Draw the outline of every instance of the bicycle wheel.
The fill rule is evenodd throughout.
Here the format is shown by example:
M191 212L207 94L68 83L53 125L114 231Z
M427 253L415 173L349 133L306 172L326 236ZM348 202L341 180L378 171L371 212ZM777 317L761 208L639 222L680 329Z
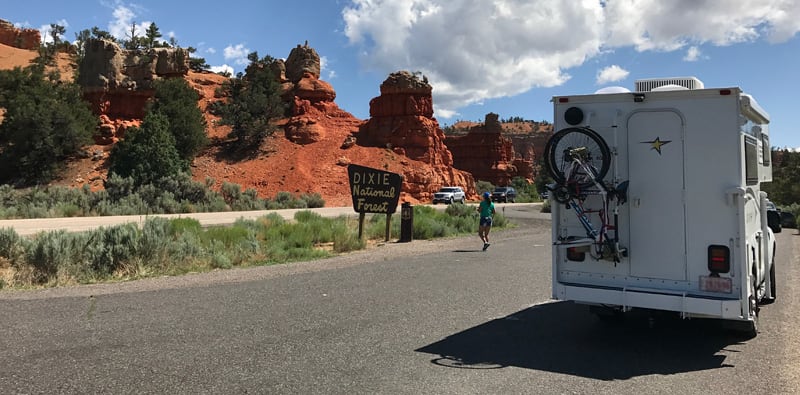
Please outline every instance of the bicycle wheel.
M609 169L611 162L611 154L608 146L600 135L591 129L582 127L574 127L560 130L553 135L547 142L544 153L546 169L557 184L564 184L568 182L575 182L583 188L593 185L595 179L600 180L605 176ZM577 149L581 154L581 158L594 174L577 174L569 175L565 174L573 160L573 156ZM573 178L567 181L568 176Z

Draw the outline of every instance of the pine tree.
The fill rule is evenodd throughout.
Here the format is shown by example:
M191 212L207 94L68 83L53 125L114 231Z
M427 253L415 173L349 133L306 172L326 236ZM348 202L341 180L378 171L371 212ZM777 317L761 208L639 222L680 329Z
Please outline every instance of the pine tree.
M132 177L136 186L150 184L164 177L172 176L188 170L175 146L175 139L169 131L169 123L165 115L155 112L150 112L145 118L140 128L131 128L126 133L126 137L114 146L109 158L110 163L109 174L115 174L121 177Z
M6 110L4 121L0 125L0 180L7 182L11 181L22 184L46 183L59 174L63 162L77 153L85 145L90 143L98 120L91 112L87 103L83 101L80 88L76 84L58 82L57 75L45 76L42 63L24 69L18 68L0 71L0 106Z
M198 99L197 94L183 78L172 78L164 80L159 80L154 83L155 91L155 98L147 111L159 113L165 116L169 123L168 129L175 141L176 148L181 158L189 165L197 154L207 145L208 141L206 130L206 122L202 112L197 105Z
M230 80L223 88L228 97L228 102L220 106L219 111L222 117L222 124L232 126L230 137L234 138L239 146L251 146L259 144L263 138L273 133L277 129L273 122L285 114L285 108L280 97L280 86L271 71L269 66L275 61L270 55L260 59L255 51L248 56L250 63L246 69L246 73Z

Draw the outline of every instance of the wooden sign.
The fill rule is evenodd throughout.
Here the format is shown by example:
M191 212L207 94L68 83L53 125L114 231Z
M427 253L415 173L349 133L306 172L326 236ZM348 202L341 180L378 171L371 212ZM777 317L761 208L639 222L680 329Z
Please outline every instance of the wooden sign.
M376 213L393 214L396 210L398 204L402 182L402 176L398 174L352 164L348 168L349 179L354 210L359 213Z

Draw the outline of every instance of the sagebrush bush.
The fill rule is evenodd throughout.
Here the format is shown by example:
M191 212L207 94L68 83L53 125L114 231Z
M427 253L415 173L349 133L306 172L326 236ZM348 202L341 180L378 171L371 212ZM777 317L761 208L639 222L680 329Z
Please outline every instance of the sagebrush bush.
M18 261L25 251L25 243L26 239L24 239L12 228L0 228L0 257L8 259L13 264Z
M30 281L35 284L44 284L55 278L59 268L67 265L71 262L70 258L74 257L74 252L70 234L64 230L58 231L42 232L32 239L25 252L25 263L32 268Z
M139 254L139 242L141 234L135 223L129 223L121 225L105 228L101 228L91 231L90 235L91 241L88 248L91 253L89 260L92 268L95 272L101 275L108 275L112 274L130 260Z
M366 241L358 237L357 230L345 230L333 233L333 248L335 252L340 253L348 252L363 249L366 245Z
M320 208L325 206L325 202L321 195L317 193L311 194L302 194L299 199L305 202L306 207L311 208Z

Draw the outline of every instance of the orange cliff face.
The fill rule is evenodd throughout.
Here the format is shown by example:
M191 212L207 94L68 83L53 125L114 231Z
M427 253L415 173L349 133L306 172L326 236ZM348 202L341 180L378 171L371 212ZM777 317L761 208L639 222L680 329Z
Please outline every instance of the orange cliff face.
M30 50L37 51L41 43L41 36L39 31L35 29L18 29L10 22L0 19L0 44L25 50Z
M491 113L486 115L485 124L473 126L465 136L449 136L446 140L447 145L453 153L454 161L454 167L472 173L476 179L490 182L495 185L502 186L510 185L513 178L521 177L529 180L533 178L533 167L532 152L526 153L531 156L518 155L511 139L502 135L503 130L496 114Z

